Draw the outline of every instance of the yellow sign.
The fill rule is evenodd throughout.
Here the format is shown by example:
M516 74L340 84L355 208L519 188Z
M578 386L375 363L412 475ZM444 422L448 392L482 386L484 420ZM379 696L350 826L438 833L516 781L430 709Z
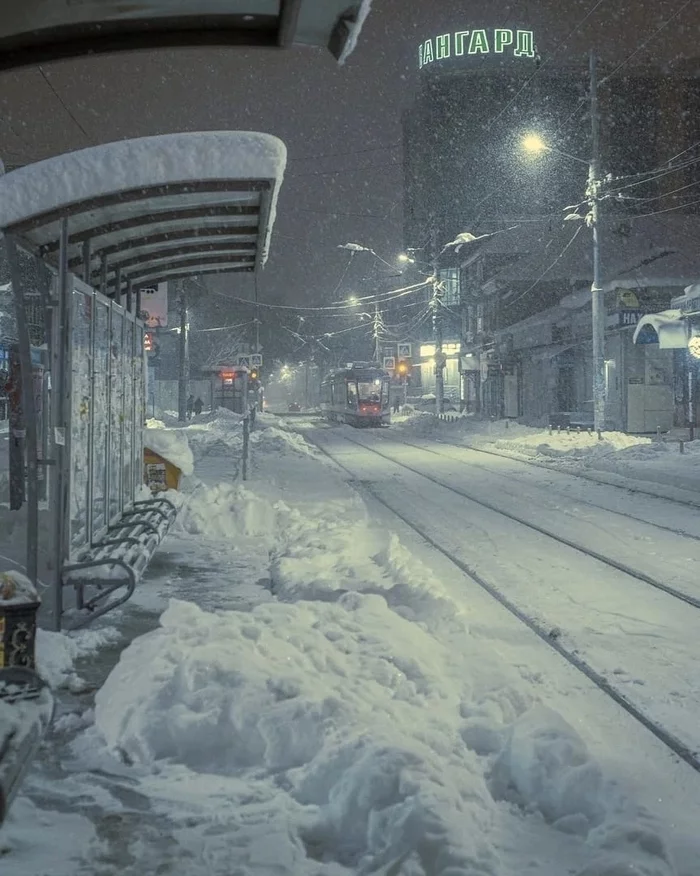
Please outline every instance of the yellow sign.
M631 290L624 289L618 291L618 306L621 308L638 309L640 306L638 296Z

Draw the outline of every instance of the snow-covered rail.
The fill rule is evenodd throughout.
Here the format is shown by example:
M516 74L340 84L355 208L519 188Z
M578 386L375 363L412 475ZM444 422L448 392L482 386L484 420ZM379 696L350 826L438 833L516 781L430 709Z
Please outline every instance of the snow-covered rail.
M440 442L448 446L484 455L508 460L532 468L563 474L594 483L614 487L629 492L637 493L661 499L682 507L700 508L700 498L693 500L680 498L676 495L664 495L658 491L660 484L650 482L648 488L642 481L638 481L633 485L629 479L624 479L624 483L617 482L613 479L602 481L592 473L580 470L564 470L554 462L550 463L537 459L528 459L503 450L487 449L469 444L460 444L442 440ZM400 442L411 444L402 438Z
M622 572L694 607L700 609L700 598L678 589L644 572L616 559L566 537L521 516L485 500L416 468L383 451L346 436L346 440L363 448L472 502L509 519L598 561L618 571Z
M445 557L506 609L550 648L577 670L642 726L650 732L676 756L700 774L700 760L694 749L652 717L581 656L578 649L565 647L557 630L539 620L503 593L501 589L482 575L424 527L415 523L401 506L387 499L371 480L363 478L362 487L375 501L387 509L433 548ZM663 582L655 582L647 576L620 563L560 537L516 516L476 499L471 500L507 517L609 566L633 577L655 585ZM343 440L359 447L464 498L470 498L466 493L353 438L343 435ZM314 440L313 436L306 436L331 460L355 480L358 472L343 462L326 444ZM700 601L664 585L658 589L700 608Z
M392 434L391 438L393 442L406 445L436 456L442 457L466 466L479 468L498 478L511 482L515 481L530 486L530 482L523 478L519 478L510 471L506 474L497 470L475 462L472 458L464 459L454 454L450 453L410 441L403 437L398 438ZM576 505L585 505L630 520L653 526L658 529L700 542L700 534L694 534L679 528L648 520L631 513L612 508L577 496ZM504 458L523 465L554 471L565 477L583 477L579 472L567 472L536 462L479 448L440 441L441 444L446 443L448 447L471 454L481 454ZM663 502L668 502L685 507L698 508L698 504L679 499L654 496ZM548 484L547 491L551 494L557 495L568 501L571 497L565 492L557 489ZM616 484L607 484L611 486L630 491L630 487L620 487Z

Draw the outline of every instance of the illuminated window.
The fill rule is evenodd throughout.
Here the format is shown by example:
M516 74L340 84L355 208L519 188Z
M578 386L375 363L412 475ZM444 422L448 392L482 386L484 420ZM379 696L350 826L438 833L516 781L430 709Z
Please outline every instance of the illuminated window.
M436 349L434 344L425 344L420 346L420 350L419 350L421 358L430 358L434 356Z
M439 275L443 290L442 300L447 307L459 305L460 301L460 289L459 268L452 268L440 270Z

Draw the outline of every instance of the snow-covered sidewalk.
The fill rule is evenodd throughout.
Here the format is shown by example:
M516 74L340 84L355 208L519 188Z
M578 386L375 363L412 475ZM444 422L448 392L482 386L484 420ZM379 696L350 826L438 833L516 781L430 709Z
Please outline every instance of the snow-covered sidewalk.
M393 429L398 438L402 433L407 439L427 438L490 451L605 483L617 484L672 498L675 494L686 500L691 499L686 493L695 493L700 504L700 438L690 443L685 432L661 437L636 436L618 432L603 432L603 441L587 432L549 430L525 426L509 421L486 421L464 416L451 420L439 420L431 414L411 412L392 416ZM683 453L679 446L683 439Z
M427 546L410 544L363 502L342 473L285 423L263 415L252 438L253 478L244 485L237 480L240 426L232 416L193 423L159 445L181 446L184 435L193 453L194 474L185 478L178 521L131 605L107 620L125 631L134 628L134 617L154 628L130 642L94 698L77 696L81 658L114 646L119 633L109 626L74 637L42 635L39 657L53 680L69 688L50 751L35 770L0 837L0 864L15 876L65 876L157 873L167 876L348 876L353 873L392 876L694 876L700 848L686 794L694 775L668 763L668 788L640 752L623 748L636 745L640 731L624 722L610 739L590 729L618 721L615 709L591 724L601 698L498 606L469 593L456 570L434 563Z

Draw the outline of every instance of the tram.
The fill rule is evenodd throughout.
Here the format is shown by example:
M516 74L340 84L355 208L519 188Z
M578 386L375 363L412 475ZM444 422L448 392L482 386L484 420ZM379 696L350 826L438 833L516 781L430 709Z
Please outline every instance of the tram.
M328 374L321 384L321 410L324 418L330 421L343 422L355 426L373 425L378 426L390 423L390 408L389 393L390 377L388 373L369 363L355 363L346 368L334 370Z

